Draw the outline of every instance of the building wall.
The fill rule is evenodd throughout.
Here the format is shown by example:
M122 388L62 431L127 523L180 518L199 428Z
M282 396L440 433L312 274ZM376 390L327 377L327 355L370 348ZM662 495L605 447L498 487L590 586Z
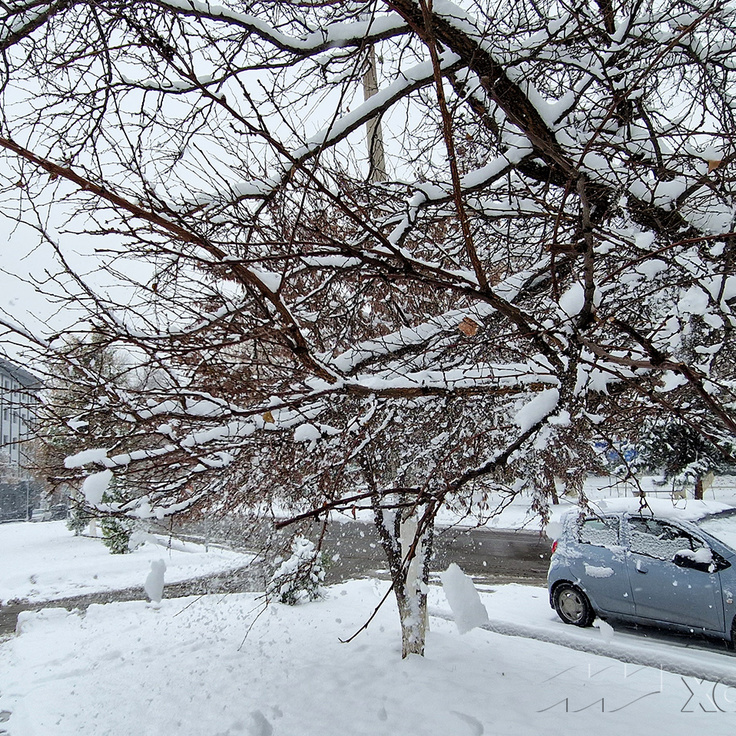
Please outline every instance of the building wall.
M33 426L39 402L37 393L42 387L41 381L19 366L0 358L0 522L31 519L32 510L42 504L44 499L43 484L33 475L35 446Z
M36 392L40 387L40 381L25 370L0 358L0 462L5 468L5 473L21 479L31 478L30 469L32 462L33 447L32 436L32 425L38 403Z

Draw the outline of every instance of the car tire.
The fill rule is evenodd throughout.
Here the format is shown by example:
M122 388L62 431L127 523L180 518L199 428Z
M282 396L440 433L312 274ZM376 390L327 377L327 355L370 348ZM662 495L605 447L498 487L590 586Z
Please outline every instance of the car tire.
M570 583L562 583L555 588L553 594L553 601L556 612L564 623L581 627L589 627L595 619L595 613L587 596L580 588Z
M730 636L726 640L726 648L731 651L736 651L736 616L733 620L731 625Z

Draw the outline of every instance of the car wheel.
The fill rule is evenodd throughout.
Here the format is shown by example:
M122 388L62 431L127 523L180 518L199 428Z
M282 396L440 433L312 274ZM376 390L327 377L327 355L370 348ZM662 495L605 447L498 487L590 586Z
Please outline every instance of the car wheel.
M595 613L586 594L577 587L568 583L563 583L555 588L553 598L555 610L564 623L584 627L591 626L595 617Z

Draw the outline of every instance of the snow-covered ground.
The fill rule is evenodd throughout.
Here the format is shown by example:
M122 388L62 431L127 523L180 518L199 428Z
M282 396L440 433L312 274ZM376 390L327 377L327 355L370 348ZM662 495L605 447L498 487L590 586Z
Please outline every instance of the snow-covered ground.
M8 720L0 725L12 736L128 736L133 733L149 736L425 736L536 735L543 733L639 734L647 727L670 736L731 732L735 708L734 690L726 684L638 665L550 643L477 629L460 636L453 622L432 617L426 657L401 660L398 620L394 606L385 606L367 630L347 645L338 641L355 633L378 602L387 584L377 581L356 581L330 588L326 600L291 608L274 603L264 611L254 593L165 600L159 610L142 602L92 605L85 615L54 609L22 615L19 635L0 645L0 709ZM557 636L580 632L559 622L547 605L544 589L507 586L482 596L493 622L535 626ZM603 650L627 635L591 629L582 633ZM733 669L734 659L717 651L693 653L699 662ZM433 607L448 609L440 588L432 589ZM641 647L659 648L641 639Z
M546 589L514 584L482 588L480 596L490 620L482 625L485 630L503 634L557 644L580 651L612 657L629 664L651 666L679 674L723 683L736 689L736 655L729 653L724 641L702 637L687 637L644 627L628 626L596 620L593 627L580 628L563 624L550 605ZM430 591L430 610L433 616L453 621L453 615L440 589L434 586ZM736 695L735 689L728 697Z
M76 537L68 531L63 521L39 523L12 523L0 524L0 604L13 600L44 601L102 591L118 590L133 586L142 586L153 562L163 559L166 565L165 581L171 583L242 567L250 562L250 556L210 546L206 552L205 547L149 534L146 542L134 552L124 555L112 555L99 539Z
M696 640L666 638L602 623L585 630L563 625L549 606L546 589L516 585L483 588L480 596L488 614L488 623L460 636L441 586L430 586L431 629L425 658L401 660L398 617L392 597L365 631L349 644L339 643L360 628L386 591L387 582L362 579L329 588L325 600L292 608L273 603L266 609L257 594L249 593L163 600L160 608L141 601L90 606L85 613L53 609L21 614L17 635L0 643L0 732L15 736L127 736L132 733L148 736L382 736L478 736L489 734L520 736L559 731L606 734L641 733L645 723L670 736L689 736L699 730L727 734L736 710L736 658L716 643L703 646ZM167 583L247 565L249 557L224 550L152 539L132 555L112 556L99 540L75 537L60 523L0 525L0 600L20 599L43 600L143 584L154 560L165 559ZM506 528L531 527L521 501L513 503L491 525ZM734 485L731 478L708 491L707 500L736 504ZM588 497L601 499L628 495L603 484L588 483ZM456 515L448 514L445 523L464 523Z

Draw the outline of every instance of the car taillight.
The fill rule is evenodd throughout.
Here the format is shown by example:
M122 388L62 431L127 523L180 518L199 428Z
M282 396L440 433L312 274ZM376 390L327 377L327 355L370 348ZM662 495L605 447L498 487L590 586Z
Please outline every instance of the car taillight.
M551 552L553 554L554 554L557 548L558 544L557 540L555 540L552 545Z

